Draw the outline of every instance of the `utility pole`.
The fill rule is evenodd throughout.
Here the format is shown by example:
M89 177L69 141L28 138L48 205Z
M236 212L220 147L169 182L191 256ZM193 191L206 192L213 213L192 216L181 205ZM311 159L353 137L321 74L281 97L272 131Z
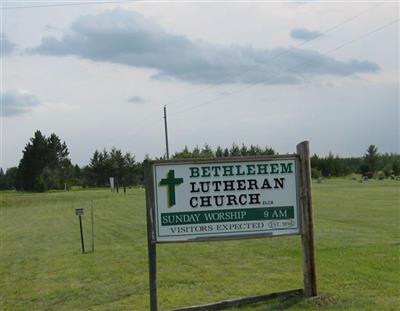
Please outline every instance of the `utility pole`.
M165 104L164 109L164 116L165 132L166 149L166 158L169 159L169 151L168 136L167 119L166 106Z

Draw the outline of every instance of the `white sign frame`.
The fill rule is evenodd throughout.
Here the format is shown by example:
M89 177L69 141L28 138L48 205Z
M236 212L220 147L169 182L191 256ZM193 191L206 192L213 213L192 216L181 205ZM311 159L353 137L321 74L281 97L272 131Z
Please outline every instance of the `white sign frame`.
M153 201L156 239L156 243L170 243L203 241L227 239L237 239L278 236L287 235L297 235L301 234L300 207L300 202L299 159L297 155L286 155L284 156L267 156L224 158L210 159L171 160L151 161L150 165L153 176L153 183L154 203ZM290 188L285 190L281 197L292 191L290 204L285 204L280 206L260 204L248 210L259 213L263 210L275 210L286 207L286 213L292 206L294 217L291 223L295 222L295 227L286 228L275 228L267 227L272 225L279 226L283 223L289 223L289 221L281 221L272 219L261 221L261 220L208 223L197 224L183 224L180 226L173 225L166 228L161 223L161 219L162 215L191 214L201 215L201 213L211 213L216 211L223 212L226 207L216 208L212 209L208 208L204 211L195 211L192 209L180 206L180 213L175 213L166 208L166 197L165 193L167 189L163 189L159 184L166 171L175 170L180 171L181 175L176 177L184 176L183 169L188 173L187 168L192 167L219 166L232 164L234 165L241 165L274 164L284 163L293 163L293 172L290 177L291 181ZM172 234L172 230L183 229L203 228L207 224L207 230L213 228L211 232ZM176 196L177 198L188 195L188 182L183 185L179 185ZM236 228L240 226L248 226L249 230L228 230L224 231L219 228L225 228L228 226ZM259 180L270 176L266 175L253 175L243 177ZM239 209L235 207L227 211L239 210L244 211L246 208ZM225 180L230 177L223 178L222 176L217 179ZM166 234L166 230L171 230L171 234ZM188 175L186 174L183 179L187 181ZM260 191L263 196L267 191ZM274 193L268 189L269 194ZM181 191L184 186L186 191ZM232 177L233 178L242 178L237 176Z

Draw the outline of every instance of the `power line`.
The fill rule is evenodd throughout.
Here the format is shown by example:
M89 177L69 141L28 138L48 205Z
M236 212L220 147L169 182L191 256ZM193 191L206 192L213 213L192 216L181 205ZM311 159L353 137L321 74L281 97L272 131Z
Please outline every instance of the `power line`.
M320 53L320 55L324 55L326 56L346 46L363 39L392 25L398 22L400 19L395 19L390 22L370 31L359 36L353 39L343 43L323 53ZM227 95L223 96L219 96L195 106L190 107L190 108L179 111L174 115L179 114L195 109L199 107L204 106L225 98L234 94L237 94L254 87L260 84L258 83L256 84L252 84L236 90ZM315 57L307 61L299 64L295 66L288 68L288 70L292 70L310 63L311 62L316 59ZM143 128L139 128L139 130L129 136L137 136L140 132L144 130ZM152 120L156 121L156 120L160 121L161 119L157 117ZM271 77L274 78L278 75Z
M342 21L341 22L330 27L321 33L321 35L315 38L310 39L294 46L292 49L295 49L308 44L316 41L320 39L325 35L358 18L369 11L383 4L382 3L378 3L366 9L361 11L354 15ZM166 106L171 106L175 105L179 103L184 99L190 96L201 94L210 89L215 88L214 86L207 86L193 92L190 92L184 95L177 99L167 102ZM288 53L288 51L284 51L274 56L270 61L273 61L284 55ZM151 119L151 115L144 119L141 123L143 124ZM242 75L247 73L251 71L251 68L242 72ZM229 92L229 96L230 95L238 93L237 91L232 92ZM252 87L247 85L242 89L246 89ZM207 102L213 103L212 102L216 101L215 98ZM154 111L152 114L158 113L154 109ZM157 119L152 118L153 121ZM176 107L182 106L181 104ZM157 111L158 109L161 107L157 107ZM241 89L239 92L243 91Z
M73 6L81 5L98 4L104 4L134 2L142 2L139 0L121 0L117 1L93 1L77 2L63 1L67 3L64 3L40 5L25 6L7 7L2 8L6 10L21 9L48 7ZM371 10L382 4L381 2L354 15L331 27L322 32L320 36L303 42L293 47L292 49L295 49L310 43L318 40L328 33L333 31L338 28L356 19ZM212 86L207 86L201 89L189 93L175 100L170 101L165 105L170 106L175 105L179 103L186 98L194 95L202 93L216 87ZM287 50L280 53L274 56L270 61L273 61L286 54L291 50ZM247 73L253 69L248 69L241 73L242 75ZM141 121L143 122L149 120L151 116L148 117ZM233 94L237 93L235 90ZM232 91L231 93L228 95L232 95Z
M378 3L378 4L372 6L352 16L333 26L329 28L322 32L321 33L318 37L312 38L303 42L292 47L291 50L301 47L310 43L310 42L314 42L320 39L327 34L348 23L358 18L373 9L374 9L379 6L383 4L382 3ZM190 93L182 97L176 101L173 101L169 103L166 104L170 106L177 104L176 103L181 101L182 98L185 98L191 95L196 95L194 94L202 93L207 90L213 88L208 86L194 93ZM286 50L276 55L270 59L270 62L275 60L279 58L284 55L289 54L290 50ZM246 70L241 73L243 75L251 71L253 69L249 68L251 69Z
M399 18L392 21L364 34L346 42L336 47L318 55L318 57L321 55L326 56L346 46L365 38L390 26L398 22ZM174 114L180 114L197 108L217 101L221 99L225 99L225 98L234 94L240 93L244 91L254 87L261 84L256 82L256 84L252 84L234 91L229 94L223 96L219 96L195 106L177 112ZM286 70L291 70L296 69L310 63L318 58L314 57L307 61L292 67L290 67ZM271 77L272 78L276 78L279 74Z
M24 6L8 7L1 7L2 10L9 10L24 9L35 8L52 7L73 6L95 4L105 4L135 2L143 2L139 0L122 0L116 1L76 2L55 4ZM295 49L320 39L325 35L354 20L371 10L383 4L380 1L379 3L350 17L339 23L323 31L320 36L311 39L301 43L292 48ZM235 94L240 93L259 84L260 83L255 83L233 91L225 95L216 97L210 100L184 110L177 112L177 114L183 113L204 105L206 105ZM175 100L171 101L167 104L171 106L176 104L191 95L202 93L214 87L207 86L207 87L201 89L187 94ZM333 50L337 50L363 38L356 38L339 46ZM152 118L153 114L142 120L141 124L148 121L157 121L161 118ZM288 50L274 56L271 60L277 59L283 55L288 54ZM377 29L369 33L368 33L363 36L367 36L378 31L381 29ZM310 61L295 66L302 66ZM380 28L385 28L391 25L385 25ZM247 70L241 74L251 71L251 69Z
M103 1L95 1L97 0L82 2L72 1L58 1L63 3L51 4L47 4L16 6L9 6L0 8L0 10L16 10L23 9L46 8L56 7L75 6L81 5L100 4L107 4L129 2L154 3L162 3L166 4L173 3L199 3L203 4L208 3L240 3L244 0L182 0L125 0ZM397 0L385 0L381 1L377 0L362 0L354 1L348 0L350 1L328 1L331 3L339 3L343 2L350 3L377 3L380 5L386 3L397 3ZM248 3L268 3L269 1L261 0L249 0ZM20 1L23 2L52 2L50 1ZM12 2L19 2L17 1L6 1L3 3ZM275 2L280 2L278 1L270 1L272 3ZM281 1L284 2L293 2L291 1Z
M229 96L241 93L255 86L259 85L259 83L254 84L250 84L236 90L234 90L225 95L215 97L198 105L192 106L172 114L172 116L177 114L181 114L199 107L204 106L225 98ZM333 31L342 26L359 17L365 13L375 8L381 4L379 4L371 7L358 13L331 27L324 31L321 36L307 41L297 45L294 48L305 45L313 41L320 39L323 35ZM211 88L208 86L206 87L191 93L185 95L181 97L176 101L170 102L170 106L174 105L178 102L187 97L194 94L198 94L203 92ZM155 114L159 115L157 111L156 111L141 121L138 126L142 125L146 122L149 123L163 120L159 117L153 118L152 116ZM356 41L362 39L362 37L358 37L354 39L337 47L334 48L334 50L327 51L327 53L331 53L336 50ZM131 134L130 137L134 137L141 133L144 130L140 127L139 130ZM294 69L296 67L303 65L307 63L301 63L292 68L288 68L288 70ZM272 59L276 59L281 56L288 51L279 54ZM381 29L376 29L369 34L380 30ZM368 33L363 35L363 37L368 35ZM389 27L387 25L383 27ZM157 107L158 110L161 107Z
M87 5L104 4L111 4L115 3L132 2L137 2L137 0L121 0L117 1L97 1L77 2L70 2L66 1L66 3L50 4L32 5L18 6L14 6L2 7L1 10L16 10L23 9L44 8L60 7L71 6Z

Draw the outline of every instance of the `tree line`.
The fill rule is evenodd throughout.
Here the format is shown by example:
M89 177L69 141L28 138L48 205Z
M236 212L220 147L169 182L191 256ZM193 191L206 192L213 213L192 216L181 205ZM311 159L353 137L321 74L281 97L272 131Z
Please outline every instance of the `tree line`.
M400 175L400 155L392 153L378 154L376 146L370 145L367 150L367 151L363 157L347 157L341 158L330 153L325 157L319 157L314 154L311 158L312 176L313 178L326 177L330 177L332 176L337 177L346 176L352 174L360 174L369 178L377 178L381 179L386 178L393 178Z
M113 148L109 151L105 150L94 152L90 160L88 165L81 167L74 165L68 157L69 153L66 143L61 141L59 137L54 133L47 137L37 130L23 150L23 155L18 166L10 168L4 173L0 167L0 189L14 189L24 191L44 192L50 189L68 189L72 186L93 187L101 187L109 185L109 177L114 177L117 185L125 186L143 183L143 174L142 163L136 162L134 156L129 152L124 154L120 149Z
M14 189L22 191L31 191L42 192L51 189L68 189L73 186L90 187L108 187L110 182L110 177L114 177L117 186L131 186L143 184L143 162L136 161L135 156L128 152L124 153L115 147L109 151L105 149L100 151L95 150L87 165L81 167L73 164L69 158L69 152L66 144L54 133L47 137L37 130L23 150L23 155L18 166L10 168L5 172L0 167L0 189ZM381 179L400 175L400 154L380 154L376 146L370 144L363 157L348 157L341 158L330 153L325 157L320 157L315 154L311 157L312 178L346 176L350 174L359 174L371 178L375 177ZM244 144L240 145L234 143L228 148L219 146L214 150L210 145L206 144L201 148L197 146L191 150L187 147L180 151L173 154L172 158L177 159L200 158L216 158L240 156L273 155L277 154L272 148L253 145L248 146Z

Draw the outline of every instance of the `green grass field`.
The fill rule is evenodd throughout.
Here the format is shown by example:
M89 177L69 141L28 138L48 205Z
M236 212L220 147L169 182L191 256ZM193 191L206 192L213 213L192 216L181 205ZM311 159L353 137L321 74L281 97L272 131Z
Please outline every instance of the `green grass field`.
M0 310L148 310L147 248L144 189L130 189L127 194L114 194L106 190L92 190L38 194L1 192L0 228L1 232ZM243 308L243 310L400 310L400 281L399 248L400 242L399 181L370 181L362 184L346 179L332 179L313 185L316 249L319 297L311 299L297 298L260 304ZM178 307L212 302L229 298L262 294L302 287L302 264L300 238L296 236L265 239L199 243L165 244L157 246L159 299L160 310L169 310ZM94 253L81 254L78 219L74 212L74 208L85 208L84 224L86 248L90 251L90 203L94 203L96 247Z

